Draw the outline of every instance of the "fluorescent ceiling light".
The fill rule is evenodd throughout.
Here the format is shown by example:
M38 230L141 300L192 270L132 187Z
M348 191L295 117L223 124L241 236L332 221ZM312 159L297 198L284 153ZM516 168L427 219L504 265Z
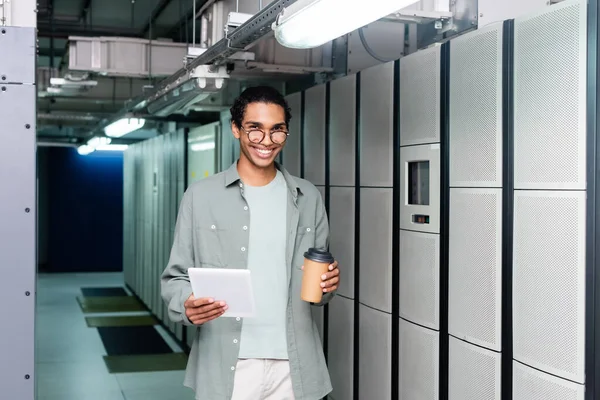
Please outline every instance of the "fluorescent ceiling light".
M87 145L82 145L78 147L78 153L81 155L87 155L93 152L94 152L95 148L91 146Z
M93 148L97 148L98 146L107 145L111 143L111 139L106 137L94 137L88 141L86 145L93 147Z
M105 127L104 130L105 134L108 136L117 138L125 135L130 133L143 127L145 123L145 120L140 118L123 118Z
M199 143L195 143L191 144L190 149L193 151L202 151L211 150L215 149L215 143L213 142L197 142Z
M272 28L279 43L287 48L315 48L389 15L417 2L416 0L370 0L361 6L356 2L350 2L346 0L297 0L281 12Z
M111 144L107 144L105 145L101 145L97 147L96 148L97 151L123 151L127 150L128 146L128 145Z

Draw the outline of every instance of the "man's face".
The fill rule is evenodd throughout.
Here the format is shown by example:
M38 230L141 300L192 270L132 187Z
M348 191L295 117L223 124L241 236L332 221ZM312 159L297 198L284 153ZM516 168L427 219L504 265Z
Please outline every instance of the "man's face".
M286 136L283 132L287 132L287 127L285 123L285 114L284 110L280 105L257 102L248 104L245 111L241 129L234 124L232 126L232 130L235 137L240 140L240 144L241 154L246 158L255 166L259 168L266 168L271 166L276 158L283 148ZM261 141L262 133L260 131L265 132L264 136ZM270 132L273 132L273 140L272 140Z

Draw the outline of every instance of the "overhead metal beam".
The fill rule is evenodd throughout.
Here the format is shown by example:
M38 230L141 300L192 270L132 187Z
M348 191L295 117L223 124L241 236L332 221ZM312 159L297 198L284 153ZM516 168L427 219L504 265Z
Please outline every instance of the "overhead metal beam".
M86 28L82 23L70 23L57 21L53 24L49 21L42 21L38 21L38 36L42 37L67 38L70 36L113 36L139 37L139 30L128 28L121 28L97 26L93 26L93 28Z
M191 72L198 66L223 62L230 56L244 50L249 46L272 31L271 26L276 19L280 11L284 8L295 2L297 0L278 0L265 7L246 22L239 27L227 38L222 39L199 56L195 58L185 67L179 70L174 74L158 83L154 89L149 93L131 100L125 112L137 111L148 103L157 99L182 83L190 79Z

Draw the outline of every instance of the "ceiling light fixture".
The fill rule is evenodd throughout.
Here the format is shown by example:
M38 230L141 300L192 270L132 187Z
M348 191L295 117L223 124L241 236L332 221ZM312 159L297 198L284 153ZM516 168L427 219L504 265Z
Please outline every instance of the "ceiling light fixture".
M104 131L107 136L117 138L128 134L143 127L145 123L145 119L139 118L123 118L112 123L104 128Z
M349 5L347 0L298 0L289 6L283 9L272 26L277 41L284 47L302 49L315 48L389 15L417 2L416 0L369 0L365 6Z
M80 155L86 155L90 154L95 151L95 148L89 145L80 145L77 150Z

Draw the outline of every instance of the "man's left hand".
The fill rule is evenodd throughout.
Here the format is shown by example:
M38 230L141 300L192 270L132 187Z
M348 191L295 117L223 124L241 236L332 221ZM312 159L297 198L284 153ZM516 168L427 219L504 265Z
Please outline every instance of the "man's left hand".
M338 262L334 261L329 267L329 272L321 276L322 281L321 286L323 289L323 293L327 293L335 291L338 287L339 281L340 280L339 275Z

